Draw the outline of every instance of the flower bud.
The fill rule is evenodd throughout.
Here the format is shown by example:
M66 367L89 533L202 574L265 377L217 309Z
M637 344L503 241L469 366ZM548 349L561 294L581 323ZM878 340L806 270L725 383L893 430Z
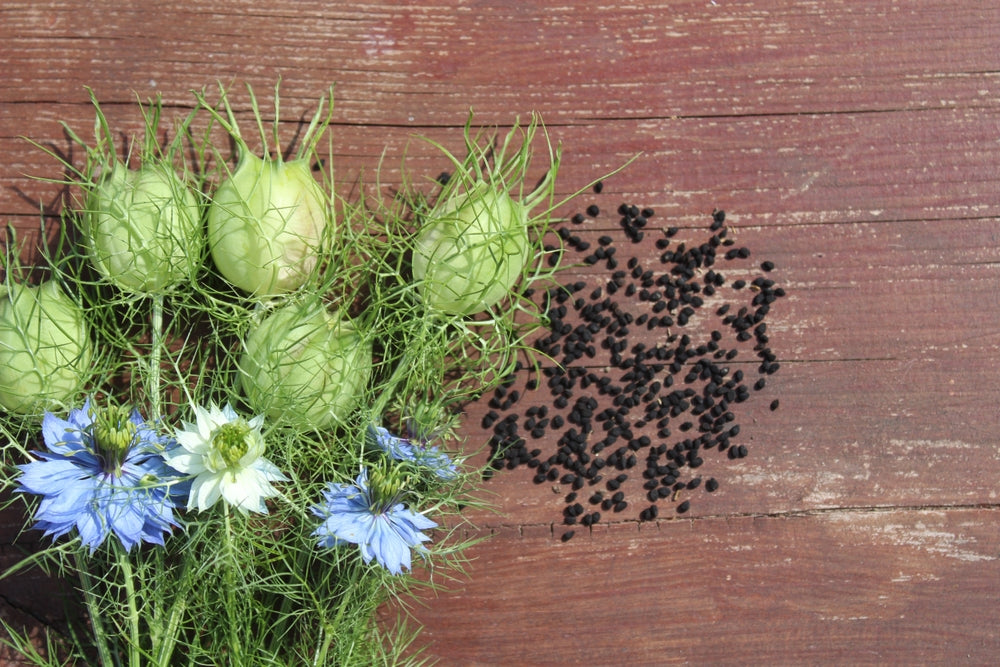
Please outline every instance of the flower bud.
M529 258L530 245L527 229L528 209L505 192L498 192L486 183L481 183L469 191L451 197L431 211L417 233L413 256L413 272L423 300L428 307L450 314L469 315L485 310L500 301L507 294L522 272Z
M208 235L211 255L220 272L233 285L258 297L292 292L304 284L317 262L317 255L329 212L327 197L312 175L308 161L304 159L290 161L266 160L244 152L235 171L217 189L208 211Z
M92 355L89 331L81 309L62 290L56 281L48 281L37 287L10 283L8 292L0 301L0 406L13 413L32 414L54 406L71 402L86 377Z
M242 388L251 408L273 420L284 420L300 426L324 428L345 420L368 384L372 370L372 347L348 320L340 318L329 312L320 304L293 304L279 308L265 318L248 336L240 366Z
M118 164L89 192L83 223L83 233L92 263L99 272L122 290L143 293L160 293L182 281L192 277L199 266L203 241L198 204L191 190L168 166L155 164L135 171Z

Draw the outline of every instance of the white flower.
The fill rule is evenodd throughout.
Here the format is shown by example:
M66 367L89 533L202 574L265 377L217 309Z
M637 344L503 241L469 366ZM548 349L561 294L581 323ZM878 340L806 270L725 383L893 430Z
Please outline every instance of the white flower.
M164 458L169 465L179 471L193 476L187 507L205 511L221 498L244 514L249 511L268 513L264 499L278 494L270 482L288 480L274 464L263 457L265 442L261 433L262 415L247 421L238 415L229 404L220 409L212 403L208 408L194 405L196 424L182 422L184 428L176 432L176 440L179 446L165 453Z

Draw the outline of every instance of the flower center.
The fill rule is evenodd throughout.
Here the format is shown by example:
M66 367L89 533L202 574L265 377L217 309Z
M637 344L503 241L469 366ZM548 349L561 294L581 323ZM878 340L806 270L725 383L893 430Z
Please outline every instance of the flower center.
M375 514L380 514L390 509L398 503L405 485L405 480L399 478L398 474L384 473L375 467L369 472L368 489L370 509Z
M249 447L246 437L251 433L251 428L242 418L222 425L215 430L212 437L212 446L222 458L227 467L235 467L246 454Z
M135 424L131 421L128 409L118 405L118 407L108 407L95 411L92 415L92 435L95 446L96 452L104 461L106 472L119 472L126 456L134 442L137 430Z

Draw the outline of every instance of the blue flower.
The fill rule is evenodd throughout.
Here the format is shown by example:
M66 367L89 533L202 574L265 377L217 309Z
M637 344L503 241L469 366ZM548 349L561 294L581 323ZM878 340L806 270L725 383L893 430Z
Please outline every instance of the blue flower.
M369 425L368 434L375 444L393 458L399 460L410 461L433 470L441 479L452 480L458 476L457 468L452 462L448 455L440 451L437 446L429 446L426 440L422 438L405 438L393 435L386 428L376 425Z
M318 546L331 548L346 543L359 544L364 562L369 563L373 558L393 575L411 567L411 548L422 549L421 543L431 539L421 531L437 527L436 523L419 513L407 508L400 502L398 489L394 491L377 481L369 486L367 470L363 468L353 484L330 483L323 493L323 502L312 507L311 512L324 520L312 535L318 538Z
M163 546L165 536L178 524L173 515L177 498L186 494L178 474L164 463L162 454L171 441L157 434L134 409L131 413L121 408L92 409L88 398L81 409L71 410L66 421L46 412L42 424L43 439L48 451L31 452L38 459L18 467L23 474L18 478L19 491L42 496L35 515L36 528L55 538L77 529L82 542L92 553L112 532L127 550L143 541Z

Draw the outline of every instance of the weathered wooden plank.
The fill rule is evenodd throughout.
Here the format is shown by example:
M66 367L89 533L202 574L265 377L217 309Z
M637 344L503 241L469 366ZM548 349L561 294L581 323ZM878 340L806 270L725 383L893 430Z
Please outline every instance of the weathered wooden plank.
M787 225L851 222L996 218L1000 214L993 176L1000 159L1000 146L994 141L1000 110L966 109L858 115L842 114L712 119L602 121L584 126L550 128L552 139L564 145L564 158L559 183L560 195L570 194L642 152L638 160L607 184L606 194L655 207L663 220L682 225L699 225L715 206L738 213L742 224ZM40 205L52 205L60 187L31 179L59 177L59 163L17 137L25 135L81 163L80 149L73 148L57 122L64 120L82 136L91 134L93 111L82 104L48 106L3 107L17 112L0 121L0 149L8 157L0 167L0 179L8 186L0 191L0 215L36 217ZM334 128L334 166L345 197L360 175L371 184L380 165L385 186L399 186L403 156L408 155L408 176L415 181L431 180L447 167L447 161L431 147L413 138L422 133L461 155L463 113L452 117L453 128L376 128L342 124ZM139 130L136 105L111 106L105 110L113 127L122 134ZM295 108L294 117L316 108L307 104ZM295 127L289 122L284 135L289 142Z
M997 7L988 1L943 5L928 1L886 6L852 0L817 3L708 2L628 3L611 7L598 2L515 5L505 2L354 3L343 7L315 1L267 7L247 2L220 7L202 1L166 6L134 1L107 7L83 3L6 3L2 12L5 82L1 100L85 101L79 85L89 82L107 100L128 101L130 89L160 90L173 102L214 78L247 77L267 87L283 76L291 100L311 99L315 85L338 82L342 107L352 122L379 124L449 124L472 105L496 122L514 110L543 109L559 123L593 119L910 109L995 105L998 97L997 55L992 27L1000 21Z
M1000 641L991 622L1000 574L1000 542L995 509L895 509L883 511L839 511L775 517L740 517L671 521L652 526L616 525L579 533L567 544L544 532L509 529L471 549L470 577L448 586L449 591L410 607L414 617L424 625L425 655L448 664L592 665L647 664L869 664L992 663L1000 652ZM385 609L382 616L390 623L397 609Z

